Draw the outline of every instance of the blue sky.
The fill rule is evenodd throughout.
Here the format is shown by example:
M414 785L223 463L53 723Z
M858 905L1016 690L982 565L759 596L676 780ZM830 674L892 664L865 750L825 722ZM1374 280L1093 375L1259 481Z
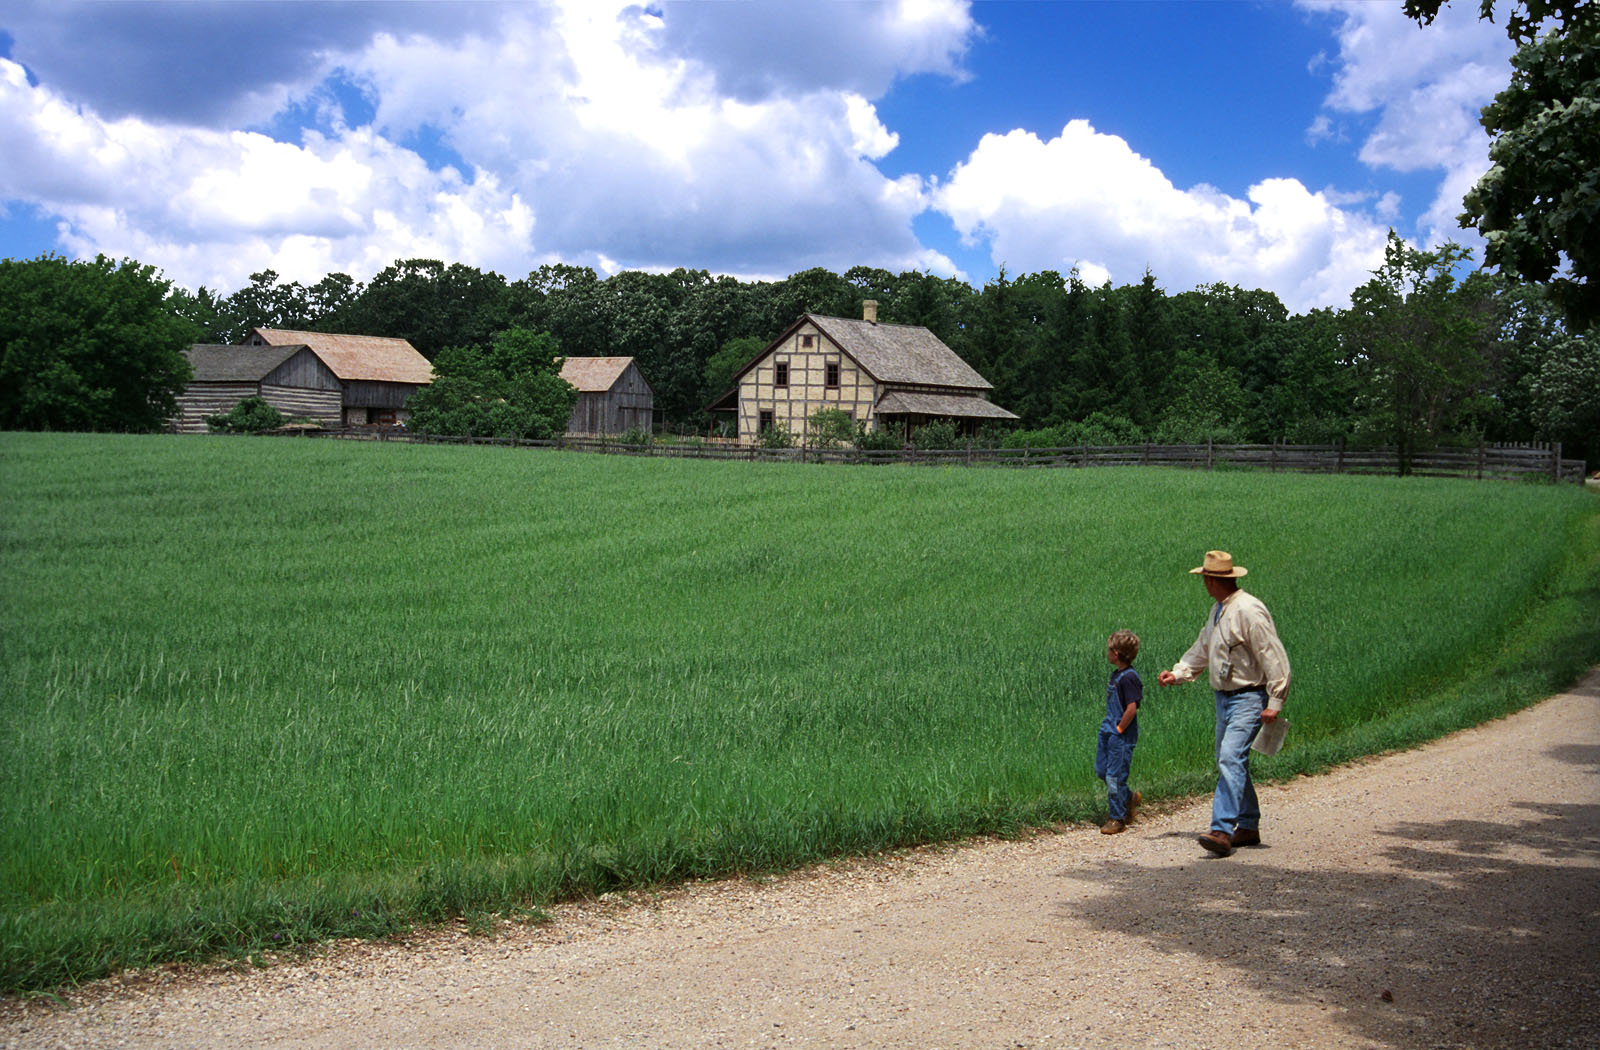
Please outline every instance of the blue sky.
M337 269L364 280L399 257L444 258L520 277L544 262L571 262L600 270L696 268L748 278L779 278L812 266L925 270L982 284L998 272L1077 271L1091 281L1136 282L1148 266L1169 293L1216 281L1274 290L1292 310L1341 305L1377 264L1390 226L1415 244L1476 240L1454 224L1462 193L1487 168L1487 139L1475 118L1509 76L1510 44L1461 0L1425 30L1404 19L1399 0L982 2L906 0L884 2L610 3L81 2L10 0L0 12L0 255L132 256L186 286L231 291L261 268L307 283Z

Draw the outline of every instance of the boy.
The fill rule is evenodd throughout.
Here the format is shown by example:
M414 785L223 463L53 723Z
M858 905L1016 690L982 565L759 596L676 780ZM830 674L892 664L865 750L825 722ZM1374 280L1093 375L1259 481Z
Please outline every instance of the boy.
M1107 835L1120 833L1134 820L1141 798L1139 792L1129 792L1128 781L1132 756L1138 735L1137 712L1142 699L1142 680L1131 666L1140 645L1138 636L1127 630L1120 630L1109 636L1107 652L1108 660L1116 668L1108 681L1106 697L1106 716L1100 726L1095 763L1095 774L1107 784L1109 818L1100 831Z

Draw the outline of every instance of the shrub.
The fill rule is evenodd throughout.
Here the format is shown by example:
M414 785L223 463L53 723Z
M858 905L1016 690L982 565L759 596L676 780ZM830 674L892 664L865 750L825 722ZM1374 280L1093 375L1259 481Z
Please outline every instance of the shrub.
M775 424L760 431L756 439L757 447L765 449L788 449L794 446L794 436L784 424Z
M918 450L950 449L962 447L964 443L958 426L954 420L937 420L913 429L911 436L911 446Z
M280 427L286 422L285 416L259 396L242 399L229 413L207 417L205 421L209 430L214 433L260 433Z
M618 440L620 444L628 446L647 446L655 443L654 435L649 431L643 428L635 426L626 430L619 435Z
M830 449L852 444L856 435L856 423L851 414L839 408L825 408L819 410L809 417L810 441L814 447Z
M853 443L856 448L863 451L898 451L904 446L900 433L894 429L869 429L865 422L857 421Z

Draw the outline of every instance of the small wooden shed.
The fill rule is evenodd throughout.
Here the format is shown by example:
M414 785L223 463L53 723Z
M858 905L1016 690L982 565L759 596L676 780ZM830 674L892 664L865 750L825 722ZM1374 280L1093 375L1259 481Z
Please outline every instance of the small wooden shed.
M568 357L562 365L560 376L578 390L578 398L567 426L567 433L575 435L616 435L634 428L649 433L653 428L653 391L644 379L632 357Z
M252 346L197 344L184 351L193 369L194 377L177 399L178 413L171 422L171 428L180 433L205 433L207 417L226 414L247 397L260 397L286 416L309 418L329 427L341 426L343 415L343 390L337 375L306 345Z

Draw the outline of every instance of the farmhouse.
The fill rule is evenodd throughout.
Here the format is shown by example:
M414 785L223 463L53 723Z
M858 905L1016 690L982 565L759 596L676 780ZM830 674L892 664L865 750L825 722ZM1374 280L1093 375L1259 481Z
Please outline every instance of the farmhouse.
M567 426L567 433L577 435L613 435L636 429L649 433L653 426L653 391L644 379L632 357L570 357L564 360L559 376L578 390L578 398Z
M735 375L735 386L708 406L708 410L736 412L739 440L750 443L765 429L781 425L802 440L807 433L811 416L821 409L841 409L871 429L898 429L904 432L933 419L954 419L969 433L984 421L1014 420L1019 417L989 401L990 384L925 327L877 323L875 300L866 300L861 320L805 314Z

